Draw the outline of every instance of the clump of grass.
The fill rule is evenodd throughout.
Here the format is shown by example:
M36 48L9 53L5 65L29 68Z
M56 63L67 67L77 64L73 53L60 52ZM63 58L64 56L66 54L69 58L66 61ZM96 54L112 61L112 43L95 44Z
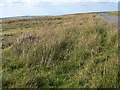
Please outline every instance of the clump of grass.
M119 87L117 82L118 76L117 77L118 65L117 53L118 51L117 32L117 28L106 24L93 14L82 14L80 15L71 15L67 16L55 17L32 19L33 21L45 23L49 22L49 26L46 24L39 29L36 28L34 31L26 32L20 33L22 34L17 34L18 36L13 35L9 38L3 40L6 42L10 40L13 43L12 46L3 48L3 60L2 58L3 63L2 68L3 66L3 87L12 87L41 88L79 88L115 88ZM31 20L25 20L25 22L32 23ZM11 24L19 21L16 21L8 23ZM18 22L21 22L25 25L23 20ZM70 21L72 23L66 23ZM61 25L58 25L58 21L59 23Z

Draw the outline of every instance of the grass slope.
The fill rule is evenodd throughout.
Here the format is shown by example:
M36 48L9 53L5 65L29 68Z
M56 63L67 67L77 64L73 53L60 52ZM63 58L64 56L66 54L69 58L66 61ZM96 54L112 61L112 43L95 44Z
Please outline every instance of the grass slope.
M108 24L99 19L95 14L78 14L74 15L71 15L51 17L39 17L28 19L4 20L2 21L3 29L0 35L3 35L2 42L2 49L3 53L2 64L3 82L2 86L12 88L28 88L26 87L33 88L79 88L115 88L119 87L118 82L118 60L117 56L118 52L118 44L117 27Z
M107 14L114 16L120 16L120 11L116 12L108 12Z

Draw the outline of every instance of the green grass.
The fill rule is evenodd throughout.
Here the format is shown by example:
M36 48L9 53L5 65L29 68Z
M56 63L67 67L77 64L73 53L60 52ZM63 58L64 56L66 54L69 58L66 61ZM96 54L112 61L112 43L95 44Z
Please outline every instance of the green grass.
M118 79L118 58L117 60L118 48L117 27L108 24L99 19L100 18L93 14L76 14L78 15L73 15L53 17L34 18L29 20L29 19L24 22L24 20L16 20L10 24L7 20L3 24L7 25L6 26L2 33L3 35L3 54L2 63L3 83L3 87L14 88L42 88L119 88ZM20 31L20 25L16 26L16 22L22 23L23 27ZM29 28L25 28L26 25L30 26ZM10 29L13 27L10 25L13 25L14 29ZM33 26L33 21L36 22ZM36 21L40 21L41 23L38 22ZM45 23L44 26L42 23Z
M107 14L114 16L120 16L120 12L108 12Z

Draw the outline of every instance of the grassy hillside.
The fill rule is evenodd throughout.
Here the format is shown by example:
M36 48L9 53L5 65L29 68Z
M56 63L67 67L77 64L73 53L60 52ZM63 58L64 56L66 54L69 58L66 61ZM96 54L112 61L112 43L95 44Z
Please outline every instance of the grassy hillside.
M120 16L120 11L116 12L108 12L107 14L114 16Z
M3 35L2 42L2 53L3 51L2 64L3 82L2 86L12 88L51 88L85 88L114 88L118 87L118 60L117 56L118 52L118 44L117 27L108 24L104 22L98 17L94 14L78 14L74 15L70 15L51 17L36 17L24 19L17 19L3 20L2 24L4 28L0 34Z

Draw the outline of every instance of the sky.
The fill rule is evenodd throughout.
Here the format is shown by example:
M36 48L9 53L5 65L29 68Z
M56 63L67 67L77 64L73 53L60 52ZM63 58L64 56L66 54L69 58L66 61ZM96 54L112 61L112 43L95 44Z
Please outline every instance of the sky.
M8 17L21 16L43 16L50 15L48 16L62 15L66 14L81 13L94 12L111 11L118 11L118 1L120 0L1 0L0 3L0 18Z

